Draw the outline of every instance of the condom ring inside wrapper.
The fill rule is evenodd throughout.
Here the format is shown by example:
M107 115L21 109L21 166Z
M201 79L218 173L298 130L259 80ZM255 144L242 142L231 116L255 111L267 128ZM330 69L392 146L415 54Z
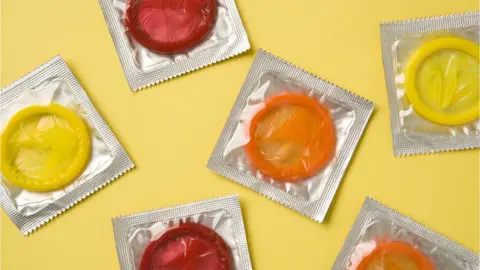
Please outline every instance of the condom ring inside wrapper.
M398 269L421 270L449 269L454 270L477 269L479 262L478 255L454 242L383 205L372 199L367 198L336 260L331 270L370 270L375 269L394 270Z
M329 162L335 152L335 128L327 108L314 99L302 94L283 94L273 97L266 101L264 107L256 113L250 123L249 134L250 139L245 148L248 155L253 165L263 173L280 181L294 182L313 176Z
M177 0L173 1L155 0L99 0L100 4L127 79L133 92L218 62L219 62L247 51L250 47L247 35L234 0Z
M117 218L113 220L115 236L121 268L127 270L166 270L173 269L196 270L252 270L238 197L234 195L190 204Z
M0 124L0 201L3 208L22 233L28 234L62 213L132 168L133 164L128 155L97 111L85 92L61 57L57 56L9 86L2 90L0 102L1 119Z
M478 75L479 55L479 46L473 42L465 39L454 37L441 37L425 43L411 56L406 68L406 94L413 107L420 115L433 122L444 125L460 125L476 120L479 116L480 107L479 98L479 79Z
M356 146L373 110L373 103L310 74L260 49L257 55L220 137L208 163L208 168L264 195L317 221L322 222Z
M82 119L73 112L63 106L52 104L48 106L32 106L20 111L12 117L1 137L1 160L2 164L1 171L8 181L17 186L32 191L49 191L57 189L70 183L83 171L90 158L91 146L89 131Z
M407 21L381 24L383 61L387 85L394 150L396 156L476 148L480 148L480 140L479 45L480 39L479 35L480 16L479 12L473 12Z

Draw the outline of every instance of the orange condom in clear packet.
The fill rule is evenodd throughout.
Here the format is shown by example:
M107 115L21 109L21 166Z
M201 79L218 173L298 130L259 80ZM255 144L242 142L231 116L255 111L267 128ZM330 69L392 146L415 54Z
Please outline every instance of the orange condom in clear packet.
M319 78L267 52L259 50L208 163L208 168L277 202L317 221L322 222L348 165L374 108L373 103L344 89Z

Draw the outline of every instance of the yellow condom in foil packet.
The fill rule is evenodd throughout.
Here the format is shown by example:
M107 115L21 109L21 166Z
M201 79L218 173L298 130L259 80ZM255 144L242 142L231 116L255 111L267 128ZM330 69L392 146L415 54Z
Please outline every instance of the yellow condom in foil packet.
M10 120L1 137L1 171L7 181L14 185L27 190L44 192L58 189L67 185L77 178L84 170L90 158L91 152L91 140L88 129L82 119L74 112L62 106L55 104L47 106L30 106L16 113Z
M442 37L428 42L419 48L410 58L406 68L406 94L415 111L430 121L443 125L461 125L476 120L479 116L479 46L470 40L454 37Z

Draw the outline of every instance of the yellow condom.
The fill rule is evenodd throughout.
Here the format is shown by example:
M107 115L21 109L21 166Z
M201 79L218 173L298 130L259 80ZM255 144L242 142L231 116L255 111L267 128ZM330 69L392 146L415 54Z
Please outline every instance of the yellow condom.
M7 181L19 187L32 191L51 191L63 187L71 182L81 174L89 161L91 153L91 141L87 127L81 118L75 113L60 105L52 104L48 106L31 106L20 111L11 118L5 130L1 136L1 172L6 177Z
M417 50L411 57L406 67L406 95L414 110L427 119L433 122L444 125L458 125L467 123L477 119L480 111L479 94L479 46L471 41L454 37L442 37L426 43Z

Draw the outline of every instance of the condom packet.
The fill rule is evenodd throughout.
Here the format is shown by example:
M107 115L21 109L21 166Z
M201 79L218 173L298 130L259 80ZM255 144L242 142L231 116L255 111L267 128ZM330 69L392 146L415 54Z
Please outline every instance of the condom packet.
M479 36L480 12L465 13L381 24L381 34L383 62L389 102L394 155L401 156L476 148L480 148L479 91Z
M239 199L236 194L162 209L115 218L112 220L119 262L121 270L141 270L152 269L149 265L153 262L157 267L161 264L166 270L169 266L184 269L222 269L243 270L252 269ZM181 268L187 263L191 268ZM215 242L212 246L210 242Z
M250 44L234 0L159 1L155 0L99 0L99 2L125 74L132 91L136 91L238 55L250 49Z
M260 49L250 70L208 163L208 168L223 176L247 187L318 222L322 222L368 121L374 108L373 103L311 74Z
M478 270L480 266L479 256L473 252L438 233L391 209L372 199L367 197L357 217L331 270L366 269L387 269L458 270ZM396 267L391 267L392 262ZM414 265L407 267L409 263Z
M84 90L61 57L57 56L30 73L1 90L0 111L0 131L1 171L0 200L2 206L10 218L23 234L27 235L117 178L135 166L125 150L97 111Z

